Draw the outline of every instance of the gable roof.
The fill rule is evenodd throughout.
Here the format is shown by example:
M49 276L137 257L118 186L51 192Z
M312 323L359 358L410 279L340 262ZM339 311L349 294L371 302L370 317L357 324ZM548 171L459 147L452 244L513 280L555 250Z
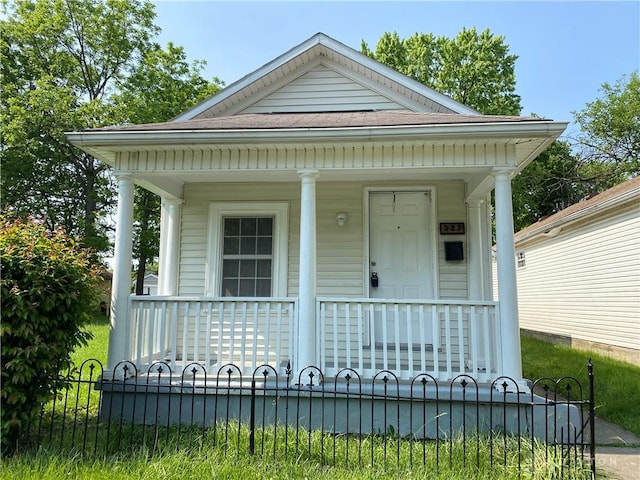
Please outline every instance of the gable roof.
M144 131L249 130L306 129L375 127L479 124L494 123L498 124L532 122L542 123L550 121L545 118L498 115L470 115L384 110L386 111L363 111L296 113L246 114L208 118L201 118L177 122L173 121L169 122L120 126L98 128L92 131L119 131L123 132Z
M266 96L296 78L320 64L327 64L353 79L382 94L403 103L409 110L474 115L478 112L402 74L322 33L318 33L305 41L227 87L215 95L177 116L173 121L178 122L202 118L232 115L241 111L248 99L255 101L255 95Z
M574 204L555 214L541 220L517 232L514 238L516 243L521 243L540 235L551 237L570 224L611 210L634 201L637 207L640 197L640 176L639 176L611 188L586 200Z

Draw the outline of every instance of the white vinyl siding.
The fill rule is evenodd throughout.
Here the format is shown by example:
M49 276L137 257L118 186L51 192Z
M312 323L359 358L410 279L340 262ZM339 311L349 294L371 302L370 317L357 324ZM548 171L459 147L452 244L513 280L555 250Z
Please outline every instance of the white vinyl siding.
M330 68L323 65L319 65L312 70L302 75L283 87L261 99L239 113L307 112L345 111L364 110L407 110L403 106Z
M568 227L556 237L544 239L526 246L526 268L518 270L519 315L521 328L567 336L578 339L633 349L640 349L640 208L636 207L629 211Z
M438 223L436 227L438 242L438 259L439 269L440 299L468 299L468 274L467 270L468 260L468 254L467 235L439 235L439 222L458 222L467 224L467 211L465 203L465 186L463 182L452 182L446 184L447 188L438 189L437 207L438 217ZM446 261L444 242L449 241L463 241L464 261ZM468 228L464 230L468 233Z
M185 187L185 202L182 213L181 243L179 281L179 296L205 296L206 273L208 252L209 206L212 202L287 202L289 206L287 285L285 296L294 297L298 295L300 183L285 183L245 184L241 183L213 184L193 184ZM346 182L319 182L317 184L317 292L319 296L346 296L361 297L365 296L364 249L364 191L367 186L416 185L415 182L380 182L376 183ZM467 299L467 262L445 262L444 257L443 236L437 235L439 263L438 286L440 299ZM466 221L466 208L463 197L464 183L457 181L447 182L425 182L437 188L435 229L439 222ZM336 215L339 211L347 213L348 219L343 227L337 226ZM456 236L456 240L464 240L466 256L466 236Z

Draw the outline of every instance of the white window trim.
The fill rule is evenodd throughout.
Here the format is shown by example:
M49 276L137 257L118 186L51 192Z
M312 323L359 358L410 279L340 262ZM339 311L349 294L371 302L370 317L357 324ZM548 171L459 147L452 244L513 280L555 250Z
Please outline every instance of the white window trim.
M289 222L288 216L289 206L288 202L216 202L210 204L209 209L208 243L206 264L205 295L211 297L219 297L221 286L222 246L222 219L226 216L274 216L273 245L273 264L272 297L287 297L288 228Z

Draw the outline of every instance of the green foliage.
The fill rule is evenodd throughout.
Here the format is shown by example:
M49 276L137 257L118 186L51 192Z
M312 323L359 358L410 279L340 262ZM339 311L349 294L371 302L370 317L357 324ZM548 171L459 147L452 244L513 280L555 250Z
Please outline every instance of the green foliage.
M110 100L110 96L136 65L143 52L151 47L151 39L159 30L152 22L154 14L151 2L134 0L17 0L7 3L7 15L0 22L3 34L0 40L3 94L0 103L0 133L4 141L2 175L3 203L16 215L25 218L30 215L40 218L52 229L62 226L68 234L82 239L83 243L100 251L108 249L106 218L113 196L113 186L106 166L65 141L64 132L96 127L121 121L118 110Z
M515 63L517 56L509 54L509 49L503 36L495 36L487 29L479 33L475 28L464 29L454 38L417 33L406 39L400 39L397 33L384 33L377 43L375 52L371 51L366 42L362 41L360 49L363 53L416 80L484 114L518 115L521 109L519 96L515 94Z
M581 150L584 177L598 178L601 191L629 178L640 174L640 78L637 71L620 79L613 85L606 83L601 86L602 97L590 102L581 112L574 112L575 118L582 130L577 140L577 145Z
M75 347L86 344L90 337L83 327L97 307L98 295L98 272L93 266L90 252L84 250L62 231L49 232L44 225L33 221L11 221L1 218L0 237L0 285L2 306L0 331L1 337L1 363L2 367L1 418L2 450L11 450L13 443L26 427L27 420L42 403L51 399L64 382L61 372L70 366L70 355Z
M108 250L108 214L114 203L114 185L107 166L67 142L64 133L113 124L165 121L219 89L221 82L216 79L209 83L200 76L205 62L188 63L183 49L170 43L164 50L153 41L160 29L154 24L155 13L153 4L145 0L15 0L6 2L6 14L0 21L0 62L4 95L0 99L0 134L3 139L3 167L0 173L5 208L20 217L34 216L44 221L52 231L62 225L66 232L98 251ZM146 233L138 243L152 252L157 251L157 240L148 241Z
M580 172L580 164L576 156L572 154L570 145L564 141L555 141L520 173L512 180L514 224L515 232L522 229L579 201L593 191L593 185L583 179Z
M543 377L558 378L565 376L575 376L586 389L587 383L587 359L591 358L594 366L596 411L596 415L614 423L640 436L640 367L604 356L595 352L579 350L562 345L553 344L527 336L521 337L523 374L526 378L535 379Z
M201 61L189 63L183 48L169 43L165 49L156 46L146 52L136 71L126 79L119 94L114 96L114 103L121 107L121 116L136 124L162 122L166 121L200 101L214 94L221 88L222 84L217 78L210 82L200 76L205 63ZM138 266L136 278L136 294L142 294L143 281L147 265L157 257L159 252L160 206L160 198L151 192L137 186L135 190L134 229L134 241L133 250Z

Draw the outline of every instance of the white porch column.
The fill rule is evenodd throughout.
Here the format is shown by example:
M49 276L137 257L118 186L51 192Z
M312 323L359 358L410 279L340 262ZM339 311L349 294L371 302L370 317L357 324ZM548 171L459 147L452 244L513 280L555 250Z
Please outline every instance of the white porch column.
M161 206L161 229L160 252L159 285L159 295L178 295L178 290L179 247L181 226L181 209L183 200L163 198Z
M159 244L158 267L158 290L157 288L158 295L166 295L165 290L166 292L165 284L167 256L167 238L168 234L167 227L168 222L167 217L167 206L163 197L161 198L160 217L160 233Z
M467 199L468 217L468 258L469 272L468 276L469 288L469 300L485 300L485 286L486 282L485 275L485 267L484 262L486 245L485 230L486 223L483 218L483 213L485 212L483 199L473 198Z
M503 374L517 380L522 380L522 374L519 323L518 315L517 293L512 200L510 170L496 170L494 174L495 180L495 214L496 232L497 266L502 341L501 350L502 356Z
M297 171L301 179L300 243L299 274L298 340L297 361L293 368L298 373L305 367L318 364L316 353L316 310L315 306L316 300L316 180L319 171L311 169Z
M108 368L113 369L117 363L123 360L128 360L128 329L130 325L129 308L129 298L131 291L132 280L131 276L132 264L132 236L134 193L134 184L132 179L126 175L117 175L118 191L114 256L114 266L111 295L110 316L110 328L108 352Z

